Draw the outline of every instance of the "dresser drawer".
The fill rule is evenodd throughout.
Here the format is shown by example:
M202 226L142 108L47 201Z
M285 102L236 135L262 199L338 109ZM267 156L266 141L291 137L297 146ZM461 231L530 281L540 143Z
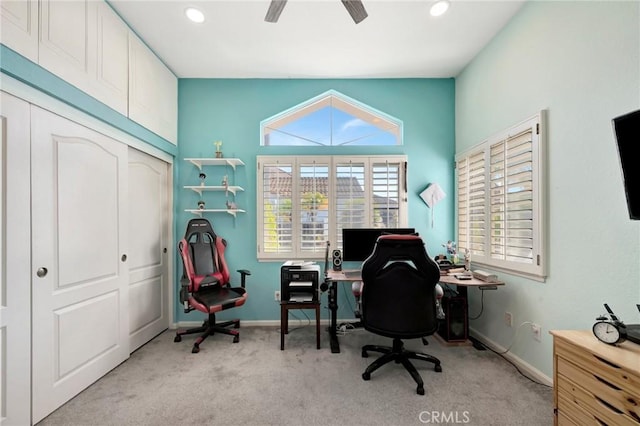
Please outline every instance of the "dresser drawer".
M638 426L640 423L608 403L598 396L576 384L563 375L557 374L558 402L558 407L559 411L568 410L568 414L574 418L579 411L584 411L587 418L592 418L605 424L620 426ZM569 402L571 404L565 405Z
M599 420L593 415L579 406L579 405L568 399L563 396L558 397L557 426L603 426L603 421Z
M597 370L586 370L579 367L572 362L558 356L557 363L558 374L570 379L574 383L587 390L591 395L596 395L603 405L611 406L613 410L617 410L640 422L640 395L637 393L632 393L609 382L605 379L601 377L601 372Z
M621 368L615 363L609 361L580 347L571 344L563 340L556 340L554 343L556 356L569 360L578 367L587 371L597 373L598 378L613 386L626 391L630 395L635 396L636 409L640 403L638 395L640 395L640 375L631 373L630 371ZM640 368L640 356L638 362L638 368Z

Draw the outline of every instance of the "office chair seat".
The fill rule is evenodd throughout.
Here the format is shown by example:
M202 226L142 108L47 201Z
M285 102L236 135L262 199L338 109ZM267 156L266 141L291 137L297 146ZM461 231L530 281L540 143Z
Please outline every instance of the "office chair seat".
M237 288L211 288L205 287L204 289L199 291L193 295L194 305L199 304L201 308L195 308L201 311L207 310L210 313L218 312L229 308L242 306L247 301L247 293L245 289L239 287Z

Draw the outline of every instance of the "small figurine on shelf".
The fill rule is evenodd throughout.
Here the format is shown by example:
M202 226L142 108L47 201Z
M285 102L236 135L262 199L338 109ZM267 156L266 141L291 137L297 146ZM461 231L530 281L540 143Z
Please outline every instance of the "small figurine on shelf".
M228 194L228 187L229 189L228 180L228 175L225 175L222 180L221 185L225 188L226 194L227 196Z
M205 202L203 200L199 200L201 201L198 201L198 207L200 210L204 210L205 208Z
M206 174L202 172L199 174L200 184L202 186L206 185L205 184Z
M223 158L223 154L221 150L222 142L222 141L217 140L219 141L215 141L214 144L216 146L215 157L218 158Z
M227 200L226 205L227 209L232 210L236 210L237 208L237 206L235 202L231 202Z

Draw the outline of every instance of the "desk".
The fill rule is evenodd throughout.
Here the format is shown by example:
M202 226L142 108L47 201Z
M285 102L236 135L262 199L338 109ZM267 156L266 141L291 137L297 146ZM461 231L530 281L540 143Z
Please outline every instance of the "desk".
M337 282L351 282L362 281L361 277L352 275L346 276L343 271L338 271L328 270L326 273L325 282L328 286L328 300L330 312L330 321L329 330L331 353L340 353L340 348L336 331L337 325L337 312L338 308L337 299ZM490 283L473 278L469 280L460 280L452 275L441 275L439 282L458 286L458 294L466 300L468 287L485 288L504 285L504 282Z

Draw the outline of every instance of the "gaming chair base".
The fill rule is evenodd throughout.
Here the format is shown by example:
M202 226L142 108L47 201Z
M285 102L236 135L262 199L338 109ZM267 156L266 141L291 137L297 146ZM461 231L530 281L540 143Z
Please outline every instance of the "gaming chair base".
M398 363L402 363L405 368L411 375L414 380L417 384L417 394L421 395L425 394L423 381L415 366L411 363L410 359L416 359L430 362L434 364L434 370L437 372L442 372L442 369L440 360L431 355L423 353L410 351L404 349L404 344L400 338L393 338L393 347L373 345L366 345L362 347L362 357L368 357L368 351L380 352L384 354L369 365L362 375L363 380L370 380L371 374L373 372L382 366L392 361Z
M215 314L209 314L209 318L203 322L203 325L199 327L188 329L181 329L177 330L174 342L180 342L182 339L182 335L202 333L195 341L192 349L192 353L198 353L200 349L199 346L207 337L216 333L221 333L234 336L233 343L237 343L239 340L239 331L237 330L240 326L240 320L238 319L217 323L215 319ZM234 329L229 329L232 325Z

